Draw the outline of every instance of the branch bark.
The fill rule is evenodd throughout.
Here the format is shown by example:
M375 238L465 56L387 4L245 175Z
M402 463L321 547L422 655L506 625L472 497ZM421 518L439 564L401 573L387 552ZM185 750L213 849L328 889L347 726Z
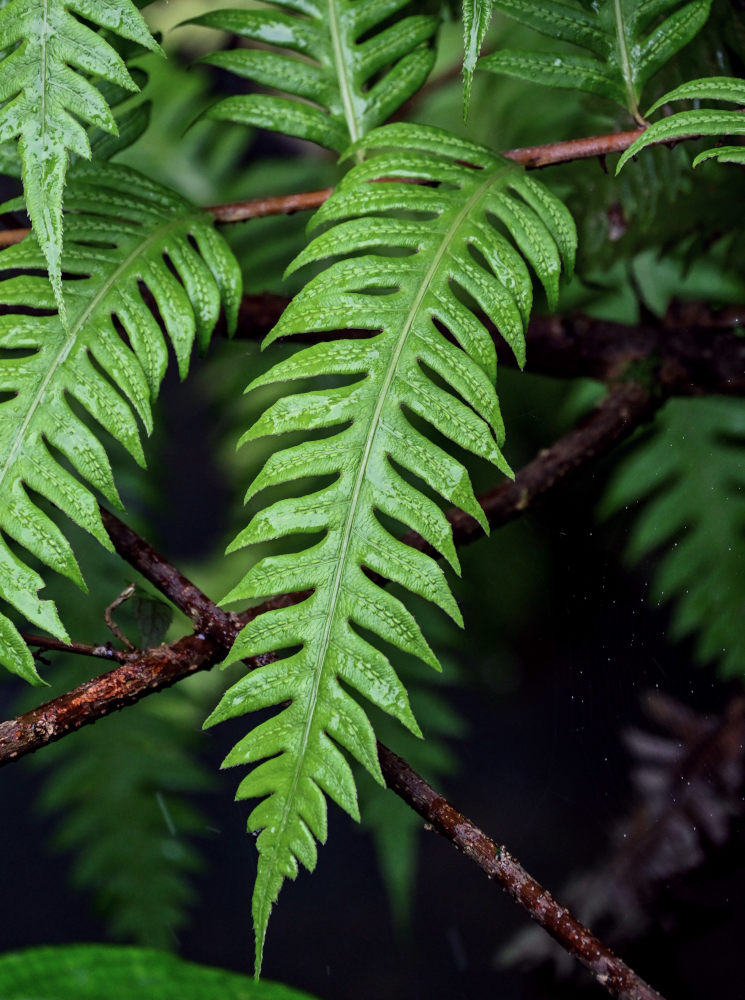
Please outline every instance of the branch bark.
M378 755L386 784L413 809L436 831L481 868L490 879L495 879L519 905L563 947L593 974L598 982L613 996L625 1000L661 1000L660 994L644 981L563 907L537 882L503 846L498 845L454 807L451 803L436 791L401 758L378 741Z

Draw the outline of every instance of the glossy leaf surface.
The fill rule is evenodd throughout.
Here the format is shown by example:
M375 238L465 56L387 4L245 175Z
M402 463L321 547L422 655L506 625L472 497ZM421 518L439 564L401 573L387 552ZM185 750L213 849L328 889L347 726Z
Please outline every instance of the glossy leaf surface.
M464 92L464 117L468 116L473 76L493 11L493 0L463 0L464 59L463 64Z

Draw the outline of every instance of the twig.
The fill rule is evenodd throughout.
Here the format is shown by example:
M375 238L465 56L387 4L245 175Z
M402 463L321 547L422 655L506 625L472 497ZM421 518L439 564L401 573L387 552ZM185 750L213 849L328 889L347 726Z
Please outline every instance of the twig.
M298 212L317 208L330 197L333 187L315 191L255 199L248 201L209 206L205 210L212 213L217 223L230 224L251 219L282 214L290 215Z
M537 169L546 166L575 160L606 156L611 154L625 151L644 133L645 129L640 128L632 130L604 135L562 141L530 147L517 148L506 151L501 155L520 163L529 169ZM689 135L689 140L697 137Z
M593 974L600 985L620 1000L661 1000L660 995L645 982L554 899L519 863L503 846L499 846L438 793L401 758L378 741L378 756L386 784L440 834L480 867L491 878L495 879L544 929Z
M533 147L517 148L503 152L504 156L522 164L529 169L536 169L551 165L581 159L600 157L625 150L646 130L638 129L606 135L567 140ZM218 223L229 224L256 218L282 214L290 214L319 207L332 194L333 187L320 190L268 197L207 207ZM29 229L0 230L0 248L19 242L28 234ZM675 140L696 139L696 134Z
M114 635L117 638L131 651L137 647L129 640L114 620L112 616L113 611L115 610L132 597L135 591L135 584L131 583L104 609L104 620L107 626Z
M113 648L110 643L101 644L95 646L76 642L66 643L51 637L28 634L21 631L21 636L28 646L49 652L59 652L70 653L122 663L126 658L126 654Z
M27 236L30 231L28 228L16 228L12 229L0 230L0 248L4 248L19 243Z
M29 713L0 724L0 766L31 753L110 713L171 685L195 672L210 668L223 659L240 625L273 608L297 602L305 595L286 595L273 599L238 616L231 616L217 607L195 585L162 558L151 546L109 512L103 511L104 523L116 550L179 608L197 622L198 633L158 649L122 654L122 666L88 682ZM540 498L631 431L650 415L655 405L648 393L633 382L617 386L582 425L569 432L517 473L515 481L506 483L479 497L491 527L498 527L532 507ZM481 529L466 515L453 511L449 514L456 544L465 544L481 536ZM408 543L424 547L423 541L413 534L405 537ZM257 666L268 661L265 654L252 661Z

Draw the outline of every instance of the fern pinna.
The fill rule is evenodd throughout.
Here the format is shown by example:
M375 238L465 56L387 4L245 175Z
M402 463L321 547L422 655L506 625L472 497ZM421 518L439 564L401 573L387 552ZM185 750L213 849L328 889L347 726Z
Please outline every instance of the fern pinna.
M6 0L0 8L0 48L6 52L0 63L0 142L18 138L26 205L40 247L43 252L59 312L65 319L65 301L61 280L63 232L62 205L69 154L90 158L90 146L86 131L78 119L114 134L118 128L105 97L88 77L96 77L130 91L138 89L119 55L106 38L87 24L106 29L149 50L160 51L141 15L131 0L45 0L31 3L26 0Z
M690 110L677 112L653 123L620 157L617 167L618 173L628 161L646 147L654 143L667 142L691 136L745 135L745 122L741 111L697 107ZM723 101L745 107L745 81L739 78L727 77L709 77L688 82L665 94L653 104L647 114L652 114L671 101L685 100L697 102L703 100ZM694 158L693 167L708 159L745 165L745 149L741 146L720 146L702 151Z
M657 419L656 433L640 443L616 470L600 509L606 515L641 503L628 541L627 555L633 562L657 552L658 563L653 580L651 596L659 603L674 601L671 618L671 637L677 640L694 633L700 662L718 661L725 676L742 676L745 662L745 631L742 626L745 609L745 473L741 453L745 440L745 409L741 400L725 398L671 400Z
M480 59L479 68L547 85L576 88L616 101L643 124L639 101L643 86L665 63L697 34L709 16L711 0L618 0L492 0L494 7L523 24L541 33L586 50L591 55L576 55L570 52L534 52L503 49Z
M83 586L83 580L68 540L38 504L34 493L48 500L111 549L90 484L112 504L120 505L104 447L77 410L78 405L143 464L137 416L148 432L151 428L150 399L157 391L167 363L167 348L160 326L142 297L139 282L148 288L177 357L182 376L186 374L194 336L206 345L223 303L231 325L235 323L241 282L237 263L207 214L136 172L117 165L77 163L67 193L67 233L63 290L67 307L67 324L60 321L50 281L37 273L44 270L45 256L33 236L0 254L0 296L10 311L0 319L0 529L39 561ZM68 637L52 603L37 597L43 578L16 554L0 534L0 596L31 622L64 641ZM30 652L12 622L0 612L0 664L32 681L39 682ZM29 310L48 310L47 316L29 315ZM127 344L116 328L117 321L127 334Z
M261 797L247 822L258 834L259 863L253 903L258 971L269 913L285 878L296 876L299 861L311 870L316 862L315 840L326 840L326 794L356 819L358 811L354 781L341 746L381 782L374 733L351 688L418 733L404 689L386 657L360 630L437 667L437 661L405 603L381 587L380 577L429 600L460 622L460 612L436 561L396 540L378 517L382 513L414 529L457 570L450 526L440 507L415 484L418 479L486 525L462 462L418 430L418 418L455 444L510 472L500 450L504 432L494 388L496 357L493 341L475 313L479 307L495 320L521 364L524 358L523 332L531 306L530 261L554 305L562 266L573 267L575 227L563 204L517 165L448 133L425 127L390 125L374 131L356 147L367 159L353 168L314 217L311 229L328 226L295 260L293 268L337 257L293 300L266 341L301 333L355 329L369 334L357 339L339 338L303 349L252 382L252 386L341 375L345 382L284 396L259 417L242 441L301 430L309 439L274 452L252 484L246 498L304 477L334 477L327 486L317 482L308 494L272 501L233 542L232 549L291 535L323 535L303 551L262 558L224 600L232 601L294 591L312 591L301 603L260 615L239 634L228 660L301 648L252 672L228 690L207 725L288 701L290 705L252 731L227 757L225 766L260 762L239 786L238 798Z
M275 130L312 141L340 153L373 128L385 122L426 80L436 57L431 43L440 19L434 16L409 13L410 0L274 0L271 8L258 10L218 10L194 19L194 23L224 30L272 48L241 48L210 54L205 61L290 96L255 94L228 97L211 109L208 116Z

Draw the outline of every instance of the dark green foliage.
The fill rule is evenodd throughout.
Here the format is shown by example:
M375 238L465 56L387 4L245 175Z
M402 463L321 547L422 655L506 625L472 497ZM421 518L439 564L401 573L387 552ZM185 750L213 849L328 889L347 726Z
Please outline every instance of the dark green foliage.
M92 894L114 937L170 951L178 946L178 931L185 922L192 895L190 876L202 866L191 838L206 834L207 821L185 798L211 787L210 775L198 761L198 726L202 705L179 690L162 695L158 702L137 704L125 716L115 715L51 749L44 763L52 768L40 800L41 807L58 815L54 838L56 848L72 853L72 881Z
M742 458L745 441L745 408L739 399L713 399L670 401L657 419L656 431L641 442L618 468L604 498L602 510L605 515L639 503L626 554L634 562L654 554L657 560L649 598L660 604L671 602L671 638L678 640L693 633L700 662L718 661L724 675L742 677L745 672L745 578L745 467Z

